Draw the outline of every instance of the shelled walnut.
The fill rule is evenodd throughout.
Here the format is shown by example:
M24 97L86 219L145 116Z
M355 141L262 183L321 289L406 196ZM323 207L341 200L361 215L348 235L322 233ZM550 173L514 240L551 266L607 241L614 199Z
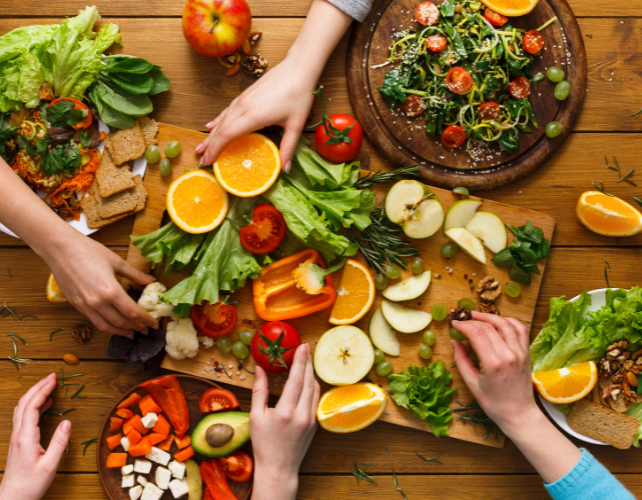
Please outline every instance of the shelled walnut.
M242 67L245 72L258 78L263 75L268 65L268 61L259 54L255 53L248 56L242 65Z
M78 324L73 327L71 331L71 336L78 342L84 345L90 340L92 335L90 327L82 324Z
M248 40L251 46L254 46L258 41L262 34L262 32L260 31L251 31Z
M479 305L479 312L484 313L499 315L500 315L500 312L495 303L482 301Z
M447 318L450 325L452 325L452 322L456 320L459 321L467 321L472 320L472 316L471 312L462 307L457 307L459 308L454 309L449 313Z
M498 281L491 276L486 276L480 280L476 287L476 291L480 296L481 299L487 302L493 302L502 294L502 289Z

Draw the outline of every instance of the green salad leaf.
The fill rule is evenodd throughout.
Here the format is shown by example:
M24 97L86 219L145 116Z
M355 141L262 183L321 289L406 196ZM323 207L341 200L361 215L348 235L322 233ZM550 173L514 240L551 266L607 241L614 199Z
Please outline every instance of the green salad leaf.
M529 220L525 226L516 227L511 225L506 225L515 235L511 245L497 253L491 261L499 267L506 268L510 268L509 275L512 279L527 285L531 283L531 273L541 274L537 264L537 260L550 257L549 246L549 242L544 236L543 229L534 226Z
M328 161L323 158L309 147L307 139L302 136L300 140L294 155L291 169L288 176L296 180L305 186L317 190L335 190L341 187L348 188L353 187L354 183L358 180L361 168L358 161L348 163L334 164Z
M633 446L640 449L640 440L642 437L642 403L635 404L624 413L625 414L631 417L638 419L641 423L640 427L637 432L634 436Z

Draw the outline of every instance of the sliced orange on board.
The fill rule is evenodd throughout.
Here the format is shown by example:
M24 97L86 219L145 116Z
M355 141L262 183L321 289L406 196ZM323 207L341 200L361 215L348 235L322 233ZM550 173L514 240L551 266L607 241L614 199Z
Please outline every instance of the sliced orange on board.
M538 391L544 399L554 403L561 404L571 403L579 400L586 396L593 388L597 382L598 374L596 364L592 361L555 370L540 372L532 374L532 379Z
M634 235L642 231L642 213L620 198L610 196L598 191L587 191L581 195L576 208L576 215L582 224L595 233L607 236L621 237Z
M68 301L62 292L55 279L53 274L50 273L47 283L46 291L47 295L47 299L51 302L56 303L64 303Z
M358 431L375 422L383 413L387 404L386 394L381 387L370 383L359 383L351 385L333 388L324 394L320 399L317 411L317 416L320 426L331 432L338 433L346 433Z
M481 0L484 5L496 12L505 16L512 17L522 16L532 11L540 0Z
M256 196L268 190L277 180L281 167L281 161L279 149L271 140L261 134L253 133L234 141L229 145L225 149L219 156L213 167L214 173L221 186L228 192L240 197L251 197Z
M375 295L375 287L374 280L371 273L368 268L359 262L349 259L344 266L339 288L337 290L337 298L333 306L329 322L335 325L346 325L354 323L363 317L371 307L374 301Z
M224 219L230 206L227 192L221 188L214 175L204 170L193 170L182 175L172 183L167 193L167 207L168 213L175 224L188 233L197 234L208 232L216 228Z

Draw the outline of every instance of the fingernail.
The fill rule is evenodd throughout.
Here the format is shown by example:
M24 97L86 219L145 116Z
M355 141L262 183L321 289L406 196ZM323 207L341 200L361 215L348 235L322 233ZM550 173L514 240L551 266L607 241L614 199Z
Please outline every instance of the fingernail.
M284 173L289 173L291 168L291 162L289 159L285 164L285 165L283 169L286 172Z
M146 278L150 281L154 281L156 280L154 276L148 274L147 276L146 274Z
M307 355L309 352L309 346L306 342L306 344L302 344L300 347L300 353L304 355Z
M205 127L209 127L213 126L213 125L215 122L215 120L213 120L209 122L205 125Z
M68 420L64 420L61 424L61 430L65 433L69 433L71 428L71 422Z
M262 376L263 378L264 373L261 367L257 365L255 368L255 379L260 379Z
M148 328L145 328L138 331L144 335L147 335L149 330Z
M47 377L47 379L52 379L52 380L56 379L57 374L55 372L50 374Z
M202 157L201 157L198 164L199 167L203 166L203 162L204 158Z
M200 143L195 149L195 150L197 153L201 153L203 150L205 146L204 143Z

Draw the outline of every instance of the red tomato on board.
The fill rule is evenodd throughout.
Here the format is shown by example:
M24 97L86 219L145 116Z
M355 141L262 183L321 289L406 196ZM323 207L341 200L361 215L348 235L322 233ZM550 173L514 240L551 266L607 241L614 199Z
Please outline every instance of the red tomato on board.
M406 103L402 107L403 110L408 117L414 117L419 115L425 111L427 107L425 101L418 96L413 94L411 94L406 96Z
M486 9L484 13L485 18L492 26L496 27L500 27L507 23L508 19L507 17L494 11L490 9Z
M530 95L531 91L531 86L530 82L527 78L523 77L517 77L510 82L508 87L508 91L511 96L516 99L522 99L526 98Z
M431 35L426 38L426 45L429 50L436 53L442 51L446 48L447 44L447 40L444 36L438 35Z
M240 241L242 246L248 251L254 254L267 254L277 249L283 240L286 234L287 228L285 221L282 215L273 205L261 204L254 207L251 223L241 228L240 233Z
M87 105L75 99L70 98L66 97L59 97L50 102L50 103L47 107L51 107L60 101L64 100L72 102L74 105L74 109L87 110L88 112L87 116L81 121L71 128L78 129L85 129L89 127L93 122L93 118L92 114Z
M200 305L193 305L190 310L190 317L195 326L199 331L208 336L214 338L225 336L233 330L237 322L237 313L235 309L232 305L219 302L211 305L206 301Z
M252 355L256 363L267 372L280 373L286 372L291 367L296 349L301 344L301 340L297 330L290 325L281 321L272 321L262 325L252 339L251 348ZM259 332L263 334L269 341L268 343L260 336ZM280 342L276 342L282 334L283 336ZM280 357L286 367L279 362Z
M463 145L466 139L466 135L464 130L461 126L457 125L451 125L446 128L442 134L441 139L442 143L447 147L452 149L459 147Z
M545 40L543 36L539 31L535 30L530 30L524 35L523 40L523 46L526 51L530 54L534 55L540 52L545 45Z
M453 93L460 94L464 94L469 91L472 86L473 82L472 76L462 67L452 67L446 75L445 84Z
M440 11L431 1L427 1L423 2L416 7L415 14L417 21L421 24L425 26L431 26L437 23L440 17Z
M494 101L488 101L483 103L478 107L477 112L478 116L484 120L493 120L499 118L501 114L501 109L498 103Z
M222 388L212 388L205 391L202 395L199 402L199 408L202 413L212 413L220 411L228 411L236 409L240 407L238 400L232 392Z
M361 147L363 136L362 128L355 118L346 114L333 114L328 116L329 122L327 124L331 135L328 134L323 123L318 126L315 133L315 141L319 154L328 160L337 163L342 163L350 161L355 158ZM341 131L351 127L345 138L336 144L330 144L334 138L330 125Z
M247 482L251 478L253 469L253 463L252 459L248 454L241 450L238 450L225 457L219 458L219 461L221 468L228 479L237 482Z

